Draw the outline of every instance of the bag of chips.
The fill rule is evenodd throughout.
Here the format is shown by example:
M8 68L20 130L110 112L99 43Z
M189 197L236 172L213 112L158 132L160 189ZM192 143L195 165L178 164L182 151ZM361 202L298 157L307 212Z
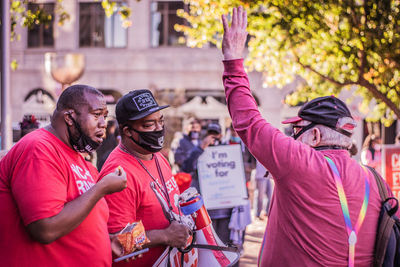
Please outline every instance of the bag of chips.
M145 244L150 242L145 233L145 230L142 221L137 221L139 222L128 223L120 232L117 236L118 241L119 241L123 248L123 255L129 254L135 250L139 247L141 247Z

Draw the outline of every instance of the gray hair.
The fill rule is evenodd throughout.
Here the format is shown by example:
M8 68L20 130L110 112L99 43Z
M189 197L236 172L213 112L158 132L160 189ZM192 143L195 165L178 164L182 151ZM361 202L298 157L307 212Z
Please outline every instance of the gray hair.
M319 145L322 146L334 145L344 147L349 149L352 145L352 138L345 135L329 127L319 124L318 124L314 127L319 129L321 136L321 140ZM338 128L342 128L344 125L349 124L356 126L355 122L352 118L346 117L339 119L337 124ZM304 140L311 140L311 131L307 131L303 134L304 136ZM345 130L353 134L354 130L355 129L351 130Z

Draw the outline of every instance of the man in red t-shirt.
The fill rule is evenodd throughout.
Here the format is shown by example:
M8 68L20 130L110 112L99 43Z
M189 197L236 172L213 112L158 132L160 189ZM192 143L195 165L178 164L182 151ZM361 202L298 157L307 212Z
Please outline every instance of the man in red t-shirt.
M105 196L110 210L110 217L108 223L108 229L111 236L124 228L126 224L141 220L146 230L146 234L150 241L146 246L151 247L149 252L142 254L142 257L129 262L117 262L115 266L152 266L161 255L167 246L176 247L184 247L189 237L189 228L175 221L171 223L164 216L162 206L157 198L156 193L160 196L173 212L179 213L177 208L179 195L179 189L172 175L169 163L159 152L162 148L164 140L164 118L160 111L169 106L159 106L149 90L134 90L121 98L116 105L116 115L122 139L120 145L112 152L103 166L100 175L102 177L118 166L122 166L127 174L127 189L117 193ZM114 250L119 257L121 251ZM157 191L153 191L151 183Z
M28 134L15 145L0 162L0 250L1 266L111 266L111 249L107 228L108 208L103 196L124 189L126 185L126 173L121 169L114 169L99 182L97 170L81 156L79 152L92 152L101 144L106 125L105 120L107 111L105 98L97 89L83 85L75 85L68 88L61 94L52 118L51 125Z

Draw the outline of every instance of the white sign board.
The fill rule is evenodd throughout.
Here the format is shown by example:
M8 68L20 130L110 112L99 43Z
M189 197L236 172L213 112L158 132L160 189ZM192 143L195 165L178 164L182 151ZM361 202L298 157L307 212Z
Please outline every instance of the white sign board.
M218 146L207 147L198 160L198 173L201 192L207 209L212 209L229 208L242 205L246 205L248 203L242 154L240 145L224 145Z

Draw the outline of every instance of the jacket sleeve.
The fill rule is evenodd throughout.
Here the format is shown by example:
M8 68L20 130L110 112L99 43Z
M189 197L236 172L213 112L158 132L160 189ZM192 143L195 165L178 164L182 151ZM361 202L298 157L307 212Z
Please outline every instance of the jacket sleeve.
M200 156L200 155L205 151L198 146L196 146L189 152L189 156L183 161L182 170L182 171L190 173L191 172L195 172L193 171L197 170L197 161Z
M181 171L186 172L188 173L193 172L197 169L197 160L202 153L203 153L203 149L198 146L190 146L188 145L188 141L183 138L183 139L180 140L179 145L174 155L175 157L175 161L178 165L179 166Z
M186 150L184 146L184 139L181 139L179 142L179 144L174 154L175 162L181 168L182 168L184 161L186 157Z
M310 162L318 164L326 164L323 156L317 154L315 150L308 146L287 136L283 133L274 127L264 119L259 111L255 100L251 94L249 81L243 66L243 59L223 61L224 67L223 81L225 90L227 104L234 128L253 156L263 164L271 173L277 179L284 179L287 177L295 177L292 179L302 179L296 174L308 171ZM287 166L296 166L296 168L290 168Z

